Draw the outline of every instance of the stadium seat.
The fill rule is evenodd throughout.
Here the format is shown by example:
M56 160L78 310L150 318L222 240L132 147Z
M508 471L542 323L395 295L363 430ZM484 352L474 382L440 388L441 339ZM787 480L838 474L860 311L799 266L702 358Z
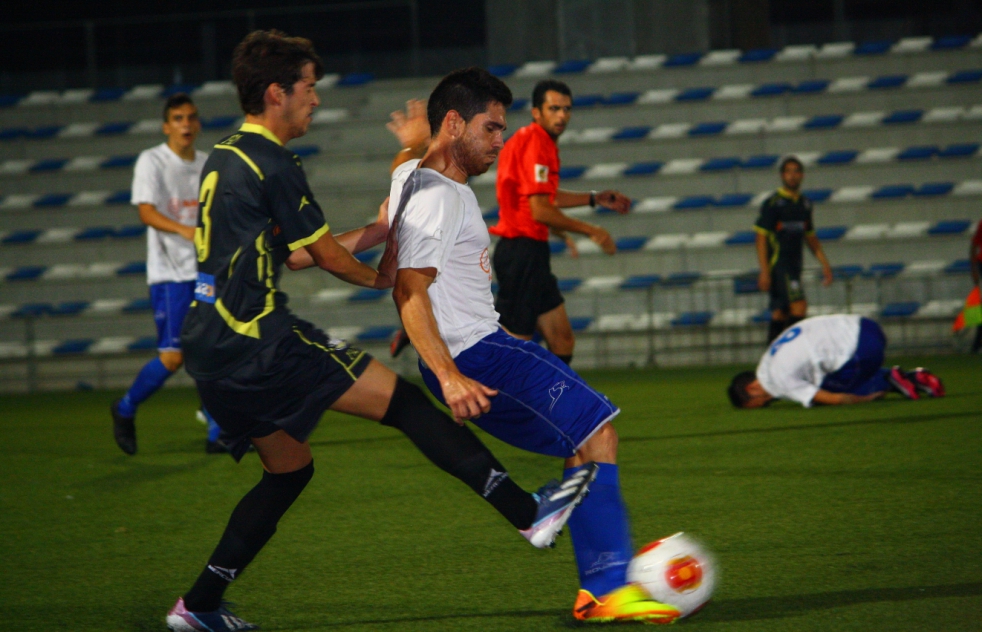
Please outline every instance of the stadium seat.
M593 62L590 60L570 60L559 64L551 71L555 74L572 74L584 72Z
M564 293L570 293L575 291L583 282L583 280L579 278L567 278L563 279L559 279L557 284L560 291Z
M777 49L764 48L759 49L752 49L745 52L737 59L741 63L755 63L771 61L778 53Z
M589 317L570 317L570 323L571 327L574 332L580 332L584 331L589 328L591 324L593 319Z
M713 317L713 312L707 311L696 311L692 312L687 312L683 313L671 321L671 325L675 327L682 327L705 326L709 324Z
M621 251L628 252L641 250L645 245L648 239L647 237L637 236L633 236L629 237L623 237L619 238L615 241L618 250Z
M21 281L30 281L35 280L42 276L47 269L47 266L22 266L8 273L5 277L6 280L14 282Z
M384 290L369 288L361 288L353 294L349 296L348 301L353 302L370 302L379 300L388 294L390 290Z
M943 270L946 274L968 274L971 269L969 259L961 259L963 260L958 260L946 266Z
M121 168L132 168L136 161L137 156L133 155L127 155L123 156L113 156L100 163L99 167L104 169Z
M566 167L560 167L560 171L559 174L560 180L565 180L578 179L587 171L588 167L584 166L570 166Z
M91 304L87 301L71 301L67 302L63 302L53 306L49 312L50 316L75 316L80 314L86 310Z
M944 221L940 221L926 231L929 235L936 236L961 234L968 230L972 223L970 220L948 220Z
M664 165L664 163L656 161L633 164L623 171L621 175L628 176L648 176L658 173Z
M675 101L686 102L706 100L711 97L715 91L715 88L711 87L696 87L692 88L688 88L683 90L675 96Z
M826 226L822 227L818 227L815 232L820 241L835 241L842 238L848 231L847 226Z
M900 262L892 262L890 263L886 263L872 264L863 274L868 277L877 278L889 278L899 275L904 269L904 264Z
M917 160L923 160L928 159L934 156L940 151L938 147L933 145L928 145L924 146L916 146L910 147L900 152L896 157L897 159L902 161Z
M949 75L946 81L950 85L979 82L982 78L982 69L975 69L973 70L966 70L955 72Z
M901 110L892 113L884 118L883 119L883 124L905 124L917 122L921 119L924 113L922 110Z
M868 83L867 87L872 90L881 89L887 89L898 88L904 85L908 79L908 75L888 75L878 77Z
M3 245L28 244L34 242L42 232L38 230L17 230L6 234L0 241Z
M701 53L683 53L669 56L663 63L663 67L679 67L692 66L698 63L704 55Z
M841 265L832 267L833 277L836 279L845 280L852 279L862 274L863 270L862 266L856 265Z
M827 129L839 126L843 121L845 117L842 115L835 114L831 115L817 115L808 120L803 126L806 129Z
M861 43L854 48L853 53L855 55L881 55L890 51L894 43L893 41L887 40L877 41Z
M120 312L130 314L150 311L154 308L149 298L140 298L138 299L133 299L120 308Z
M674 208L678 210L699 209L704 208L713 204L715 200L712 196L704 195L700 195L696 196L691 196L680 199L674 204Z
M959 35L955 36L946 36L937 38L931 45L931 50L950 50L963 48L972 42L972 37L967 35Z
M145 275L146 273L146 263L142 261L137 262L132 262L119 267L116 271L116 276Z
M697 124L691 127L687 133L691 136L705 136L721 134L725 131L728 125L727 122L718 121L716 122L706 122Z
M894 199L906 197L914 193L915 187L911 185L890 185L882 186L871 194L871 199Z
M34 163L28 170L33 173L47 172L61 170L67 163L69 159L42 159Z
M699 169L704 172L729 170L741 166L741 159L737 157L723 157L721 158L714 158L706 160Z
M880 316L884 318L904 318L912 316L917 312L920 307L920 303L913 301L907 301L903 302L896 302L887 304L880 312Z
M858 151L852 150L841 150L839 151L830 151L820 157L817 162L822 165L836 165L847 164L854 161L859 153Z
M115 230L111 227L90 227L83 230L76 234L74 238L77 241L91 241L104 239L115 235Z
M978 154L981 145L977 143L963 143L961 144L954 144L949 146L942 150L939 150L937 154L939 158L959 158L972 156Z
M133 352L156 350L157 346L157 337L147 336L138 339L126 346L126 350Z
M110 205L130 204L131 198L131 193L128 189L123 191L119 191L109 195L105 200L105 204Z
M729 193L722 195L714 201L714 205L721 207L740 207L745 206L750 203L754 196L748 193Z
M52 310L53 306L48 303L27 303L16 308L16 310L10 313L10 317L15 318L35 318L47 314Z
M746 230L748 231L738 231L729 236L724 243L731 246L736 245L748 245L756 243L756 231Z
M833 195L833 189L811 189L803 191L803 194L814 203L820 203L826 201Z
M620 284L619 288L623 290L628 290L649 289L661 282L661 276L656 274L657 275L637 275L629 277Z
M699 272L676 272L663 277L661 285L667 287L689 287L699 280L703 275Z
M938 182L934 183L925 183L914 190L914 195L922 197L945 195L949 194L955 188L955 183L951 182Z
M390 325L383 325L381 326L376 326L368 327L360 332L355 338L359 341L385 341L392 337L392 336L399 327Z
M129 131L133 123L125 122L112 122L110 123L106 123L95 129L94 134L102 136L107 136L123 134Z
M650 126L636 126L632 127L627 127L623 128L614 134L610 139L618 141L639 140L646 138L652 129Z
M770 83L760 85L750 92L750 96L757 97L764 97L779 96L791 91L793 87L789 84L785 83Z
M337 81L336 85L339 87L354 87L363 86L373 81L375 78L372 73L364 72L354 72L343 76Z
M85 353L95 342L93 339L75 339L62 342L52 349L52 353L55 355L68 355Z
M602 100L602 105L609 106L623 106L635 104L641 94L638 92L614 92Z

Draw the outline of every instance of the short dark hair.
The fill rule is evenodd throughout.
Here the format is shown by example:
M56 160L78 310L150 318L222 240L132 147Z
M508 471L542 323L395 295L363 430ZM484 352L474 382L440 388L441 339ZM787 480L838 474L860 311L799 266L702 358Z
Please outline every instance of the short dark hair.
M743 408L751 398L747 388L756 379L756 375L754 371L743 371L735 376L732 380L727 390L728 397L735 408Z
M182 92L171 95L166 101L162 113L164 122L168 121L170 110L174 109L186 104L195 105L193 101L189 95Z
M324 67L310 40L300 37L291 37L276 29L267 31L259 30L251 32L233 51L232 76L236 86L241 107L246 114L261 115L265 109L264 96L269 85L278 84L290 95L295 83L301 78L303 66L313 62L315 75L318 80L324 75Z
M531 107L536 108L540 108L545 100L546 91L554 91L569 97L572 99L572 92L568 85L558 80L549 79L543 80L536 84L533 90Z
M447 113L453 109L467 122L471 121L475 115L487 111L489 105L494 102L500 103L506 108L512 104L512 93L505 83L482 68L470 67L454 71L444 77L430 95L427 105L427 116L432 135L436 136Z
M793 155L786 156L780 163L779 173L783 173L785 169L788 164L796 164L801 171L804 172L804 167L801 161L797 157Z

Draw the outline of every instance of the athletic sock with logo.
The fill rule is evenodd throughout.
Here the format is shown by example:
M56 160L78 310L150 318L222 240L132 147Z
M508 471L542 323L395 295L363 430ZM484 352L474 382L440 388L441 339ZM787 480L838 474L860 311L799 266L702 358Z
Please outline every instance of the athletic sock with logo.
M129 390L120 401L118 408L120 414L125 417L135 417L137 407L161 387L164 383L173 373L167 369L158 356L147 363L138 374Z
M627 565L634 554L626 508L620 494L618 465L599 462L598 474L590 487L590 493L572 514L567 524L569 528L578 568L581 588L589 591L598 598L626 584ZM567 468L564 472L564 479L572 475L579 468Z
M184 596L185 606L190 612L212 612L220 607L223 594L230 583L237 578L276 531L277 522L300 494L313 475L314 469L312 461L307 466L290 473L274 474L264 471L261 481L241 499L231 516L229 522L218 545L190 591Z
M462 481L488 502L513 525L520 530L529 528L535 520L537 504L533 496L517 485L510 477L504 467L469 428L456 423L436 408L418 387L399 377L387 411L380 423L402 431L428 459L441 469Z

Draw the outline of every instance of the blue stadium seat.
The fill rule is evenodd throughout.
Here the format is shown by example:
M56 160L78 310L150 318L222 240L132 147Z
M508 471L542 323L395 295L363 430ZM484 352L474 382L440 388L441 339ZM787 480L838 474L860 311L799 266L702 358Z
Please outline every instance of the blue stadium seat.
M980 145L977 143L963 143L950 145L944 149L939 151L937 155L940 158L958 158L974 156L979 151Z
M702 136L715 135L723 133L729 124L728 122L718 121L716 122L707 122L699 123L691 127L688 132L688 136Z
M973 41L971 36L963 35L956 35L954 36L947 36L936 38L930 47L934 50L950 50L963 48Z
M50 139L57 135L63 128L63 126L57 125L49 125L35 128L27 132L26 136L31 139L36 140Z
M104 169L119 168L132 168L138 157L134 155L119 155L117 156L112 156L100 163L99 167Z
M390 325L381 325L369 327L360 332L356 337L357 340L362 341L386 341L390 339L398 327Z
M198 86L194 84L182 83L171 85L163 89L159 97L166 99L176 94L180 93L191 94Z
M89 307L90 303L87 301L72 301L68 302L63 302L53 306L49 313L53 316L73 316L79 314Z
M731 193L727 194L724 194L714 201L714 204L719 207L740 207L745 206L750 203L754 196L748 193Z
M8 273L5 277L7 281L30 281L38 279L47 270L47 266L22 266Z
M575 96L572 101L573 108L584 108L597 106L602 104L604 100L603 94L587 94Z
M121 312L128 314L147 312L152 310L153 306L151 300L148 298L139 298L132 300L121 308Z
M809 94L823 92L827 89L830 83L829 80L820 79L818 80L807 80L802 82L795 86L792 90L793 93L802 94Z
M749 273L739 275L733 278L733 291L735 295L750 294L756 293L760 291L758 285L758 278L759 274L756 272L747 272Z
M754 244L756 241L756 232L751 230L747 230L745 231L737 231L727 238L724 243L731 246L736 245L743 245Z
M956 72L951 74L946 81L949 84L975 83L982 80L982 69L974 69L972 70L965 70Z
M106 123L97 128L94 133L101 136L106 136L122 134L126 133L134 125L130 122L109 122L111 123Z
M562 241L553 239L548 242L551 255L559 255L563 254L567 249L566 241Z
M932 236L951 235L961 234L968 230L972 223L970 220L947 220L940 221L928 229L927 233Z
M48 207L58 207L66 205L73 195L74 194L62 193L45 194L33 202L32 206L37 208ZM127 192L127 196L129 196L129 192Z
M962 259L954 262L945 267L944 272L948 274L968 274L971 270L969 259Z
M79 241L91 241L104 239L115 235L115 228L103 226L101 227L91 227L84 229L75 235L74 240Z
M571 327L574 332L581 332L585 330L589 327L592 322L592 318L588 317L573 317L569 319Z
M631 290L648 289L661 282L661 276L656 274L654 275L635 275L627 278L619 285L619 289L624 290Z
M707 311L693 311L683 313L671 321L671 326L681 327L704 326L708 325L713 316L713 312Z
M882 121L885 124L904 124L917 122L923 117L923 110L899 110L901 111L896 111L885 117Z
M677 210L699 209L714 204L715 200L712 196L703 195L685 197L677 201L672 207Z
M898 88L904 85L908 79L908 75L897 74L899 75L886 75L878 77L868 82L867 88L871 89L887 89Z
M856 55L879 55L889 52L894 42L888 40L865 42L857 45L853 52Z
M567 167L560 167L559 178L562 180L579 179L589 168L585 166L569 166Z
M33 173L44 172L48 172L60 170L68 163L69 159L42 159L34 163L28 170Z
M564 279L559 279L557 283L560 291L565 293L575 291L583 282L583 280L579 278L566 278Z
M662 279L662 285L670 287L689 287L701 278L701 272L675 272L677 273L672 273Z
M318 154L320 151L319 147L315 145L305 145L301 146L293 147L291 149L295 155L301 158L304 158Z
M0 141L15 140L23 136L27 136L28 132L27 128L19 127L9 128L0 129Z
M861 275L863 272L862 266L858 265L840 265L832 267L833 277L836 279L845 280L854 278Z
M571 74L584 72L593 62L590 60L568 60L557 65L553 70L553 74Z
M219 130L227 128L233 125L240 117L228 115L230 116L216 116L202 121L202 130Z
M832 151L828 152L819 158L817 162L823 165L838 165L847 164L853 162L860 152L853 150L840 150L838 151Z
M778 154L763 154L749 157L742 162L741 167L747 169L770 168L776 165L779 159Z
M4 94L0 96L0 108L4 108L11 107L19 103L22 98L23 100L23 95L12 95Z
M641 250L650 238L641 236L628 236L619 238L615 241L617 250L627 252Z
M833 115L818 115L813 117L804 123L803 127L806 129L826 129L836 127L840 125L844 119L844 115L835 114Z
M776 49L765 48L753 49L746 51L736 60L741 63L751 63L764 62L772 60L778 52Z
M105 88L96 90L89 98L89 101L95 103L117 101L121 99L127 90L123 88Z
M815 233L819 240L824 241L834 241L842 238L848 231L848 227L844 226L824 226L816 229Z
M826 188L824 189L812 189L803 191L803 194L814 203L820 203L828 200L834 192L832 189Z
M741 165L741 159L737 157L719 157L706 160L700 168L700 170L705 172L712 171L720 171L733 169Z
M114 193L108 196L105 201L105 205L113 205L130 204L131 198L131 192L128 190L122 190Z
M915 190L914 185L902 184L896 185L886 185L879 188L872 193L870 197L873 199L897 199L906 197L913 194Z
M130 225L121 227L114 232L113 237L122 239L138 237L145 235L147 226L141 224L139 225Z
M50 313L53 307L50 303L36 302L38 303L29 303L19 306L15 311L10 314L11 317L18 318L39 317Z
M878 278L890 278L898 275L904 270L905 264L901 262L892 262L890 263L884 263L872 264L864 274L864 276Z
M53 355L68 355L84 353L96 342L92 339L74 339L65 341L56 346L52 350Z
M370 288L361 288L356 292L350 296L349 295L348 301L353 302L367 302L380 300L380 299L388 294L388 290L382 290Z
M665 61L663 65L665 67L678 67L691 66L697 64L703 56L703 53L683 53L669 56Z
M0 242L5 245L26 244L34 242L42 232L41 230L18 230L10 232Z
M782 83L769 83L760 85L751 91L750 95L754 97L764 97L779 96L791 91L793 89L790 84L781 82Z
M663 166L663 162L654 161L648 162L637 163L629 167L622 172L622 175L627 176L643 176L652 175L658 172Z
M337 81L336 85L340 87L353 87L362 86L373 81L375 77L372 73L364 72L354 72L343 76Z
M691 88L687 88L674 97L676 101L696 101L709 99L715 91L715 88L711 87L695 87Z
M497 77L501 78L511 76L518 68L518 66L514 64L498 64L487 67L488 72Z
M760 324L769 323L771 319L771 311L766 308L756 314L751 318L751 322L755 324Z
M635 103L641 94L637 92L616 92L603 99L603 105L608 106L617 106L630 105Z
M924 183L913 192L915 196L923 197L945 195L949 194L954 189L955 183L951 182L938 182L934 183Z
M916 301L907 301L903 302L895 302L885 305L879 315L884 318L905 318L914 315L920 308L920 303Z
M492 208L483 213L483 218L487 221L496 221L499 217L499 207L492 207Z
M354 255L355 258L361 262L366 264L374 260L378 256L383 252L379 249L371 249L360 252Z
M156 337L150 336L139 338L139 339L127 345L127 350L132 352L156 350L157 346L157 341Z
M913 146L907 148L897 155L897 159L902 161L915 160L923 160L931 158L939 152L939 147L932 145L927 145L923 146Z
M141 276L146 274L146 263L142 261L127 263L116 270L116 276L142 275Z
M509 108L509 111L520 111L526 108L529 104L529 99L520 98L514 100Z
M620 141L635 140L640 140L646 138L651 131L651 126L633 126L623 128L612 136L612 140Z

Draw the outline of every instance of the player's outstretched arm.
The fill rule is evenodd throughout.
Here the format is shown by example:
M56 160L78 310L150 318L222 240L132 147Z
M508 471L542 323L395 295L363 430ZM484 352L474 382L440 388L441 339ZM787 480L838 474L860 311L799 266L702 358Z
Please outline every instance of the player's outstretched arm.
M392 287L394 280L386 274L379 272L354 258L350 251L340 244L331 233L327 232L316 241L304 247L315 265L345 281L359 286L380 289ZM289 269L302 269L295 266L301 262L303 255L297 255L297 260L291 263L295 253L293 253L287 263Z
M459 372L448 349L440 336L427 291L435 278L436 268L415 269L403 268L398 270L393 296L405 329L418 354L439 380L444 398L456 421L461 424L463 419L473 419L491 410L491 399L497 392L465 376Z
M886 392L877 392L862 396L848 393L835 393L820 389L813 398L812 402L816 404L827 405L845 405L869 402L883 397Z
M585 235L600 246L606 254L616 254L616 245L608 232L600 226L587 223L565 215L557 205L551 203L547 194L529 196L529 200L532 218L536 221L544 224L553 230L572 232Z
M181 224L167 217L159 212L153 204L145 203L139 203L138 209L141 222L159 231L177 234L189 241L194 242L195 227Z
M380 206L376 221L363 227L342 233L336 236L337 241L352 254L357 254L385 242L389 231L388 214L388 206L389 198L387 197Z
M814 232L810 232L805 234L805 240L813 254L822 266L823 272L823 286L829 286L833 281L833 275L831 267L823 250L820 241Z

